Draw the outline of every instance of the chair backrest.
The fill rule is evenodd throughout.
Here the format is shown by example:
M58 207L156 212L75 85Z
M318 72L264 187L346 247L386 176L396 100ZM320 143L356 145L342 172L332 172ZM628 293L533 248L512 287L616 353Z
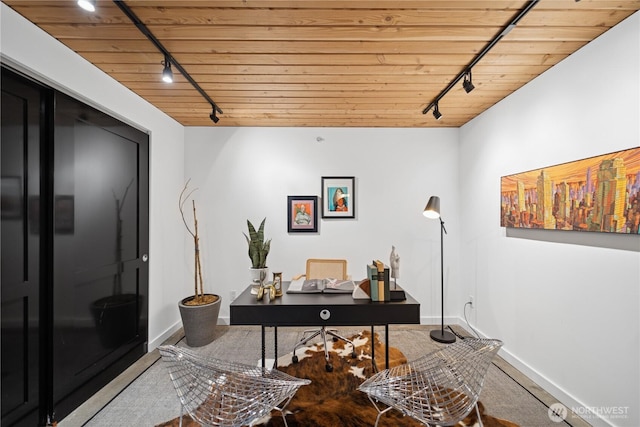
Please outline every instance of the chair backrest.
M343 259L307 259L306 266L306 279L318 279L331 278L343 280L347 280L347 261Z
M270 370L246 365L235 362L203 357L195 352L181 347L167 345L158 347L163 360L168 368L169 374L183 408L192 418L202 424L216 426L245 425L260 417L267 415L279 403L292 397L300 386L311 383L309 380L295 378L275 369Z

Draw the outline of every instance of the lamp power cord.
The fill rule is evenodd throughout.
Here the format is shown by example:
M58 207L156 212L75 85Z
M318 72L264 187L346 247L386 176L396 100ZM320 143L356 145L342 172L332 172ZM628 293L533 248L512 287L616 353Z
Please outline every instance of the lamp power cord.
M466 311L467 305L471 306L471 302L466 302L463 308L463 313L465 321L469 329L473 331L475 334L477 338L481 338L478 332L471 326L467 317ZM449 325L448 324L448 329L457 337L460 339L465 340L463 339L469 338L464 336L453 330L453 328Z

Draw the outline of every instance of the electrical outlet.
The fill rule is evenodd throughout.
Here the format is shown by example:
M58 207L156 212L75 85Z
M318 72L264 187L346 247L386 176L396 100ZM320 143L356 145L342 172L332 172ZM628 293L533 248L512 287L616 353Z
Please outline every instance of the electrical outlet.
M471 308L474 308L474 297L471 295L469 295L469 297L468 301Z

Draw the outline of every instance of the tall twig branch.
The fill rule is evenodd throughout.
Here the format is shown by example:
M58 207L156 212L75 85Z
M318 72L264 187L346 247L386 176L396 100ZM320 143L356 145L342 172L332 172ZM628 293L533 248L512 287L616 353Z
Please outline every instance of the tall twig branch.
M180 195L179 202L179 208L183 222L187 230L192 237L194 242L194 294L197 301L202 298L204 294L203 285L202 267L200 259L199 239L198 230L198 225L195 201L192 199L193 223L193 231L185 218L184 205L188 199L197 189L193 189L187 193L188 186L190 181L190 178L185 185Z

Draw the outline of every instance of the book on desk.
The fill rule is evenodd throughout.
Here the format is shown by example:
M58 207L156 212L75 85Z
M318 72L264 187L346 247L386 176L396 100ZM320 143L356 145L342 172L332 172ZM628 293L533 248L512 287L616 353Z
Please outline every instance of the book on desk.
M404 290L398 287L394 279L393 284L390 279L390 271L389 267L379 260L373 260L373 263L367 265L367 279L369 282L369 294L372 301L386 302L387 301L402 301L406 299Z
M367 265L367 277L370 281L371 287L371 301L391 301L390 290L389 267L379 260L373 260L373 263Z
M350 280L342 280L330 278L320 279L311 279L297 278L292 280L287 290L287 293L352 293L355 287L355 283Z

